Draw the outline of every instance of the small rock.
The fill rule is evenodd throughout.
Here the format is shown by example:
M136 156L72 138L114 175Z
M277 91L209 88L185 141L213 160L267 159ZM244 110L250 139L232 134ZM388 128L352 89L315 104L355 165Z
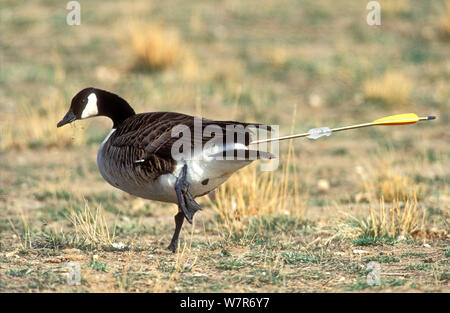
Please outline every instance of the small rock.
M127 224L129 224L131 222L130 218L126 216L123 216L121 217L123 222Z
M317 187L320 192L327 192L330 188L330 183L325 179L320 179L317 183Z
M82 261L84 259L83 255L79 255L71 254L72 255L68 255L64 257L64 260L67 261Z
M126 246L123 242L118 242L120 243L112 243L112 247L115 249L119 250L123 250L127 247Z
M75 248L70 248L72 249L64 249L63 252L65 254L82 253L81 252L80 250Z
M322 97L316 94L311 94L309 97L309 103L311 107L316 108L322 107L323 103Z

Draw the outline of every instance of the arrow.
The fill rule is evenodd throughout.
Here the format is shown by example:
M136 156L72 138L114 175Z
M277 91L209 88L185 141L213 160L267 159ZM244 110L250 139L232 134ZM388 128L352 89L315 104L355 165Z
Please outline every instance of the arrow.
M413 113L407 113L405 114L400 114L384 117L371 122L341 127L331 129L328 127L313 128L308 131L309 132L274 138L253 141L249 144L256 144L277 141L285 140L303 137L306 137L310 139L317 139L323 136L330 136L334 132L342 131L346 130L366 127L373 126L384 126L403 125L416 123L417 121L433 120L437 118L434 116L430 116L420 117Z

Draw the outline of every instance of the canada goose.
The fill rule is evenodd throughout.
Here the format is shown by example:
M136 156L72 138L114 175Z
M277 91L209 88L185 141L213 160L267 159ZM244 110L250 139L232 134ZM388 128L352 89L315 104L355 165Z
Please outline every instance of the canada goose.
M175 230L168 249L175 252L181 228L185 217L191 224L194 215L200 208L195 198L209 193L227 180L237 170L249 164L255 159L269 159L274 156L264 151L250 150L246 147L251 141L251 134L243 128L253 126L257 128L264 128L270 131L270 127L262 124L253 124L230 121L214 121L174 112L158 112L137 114L126 101L117 95L107 91L90 87L82 90L73 97L70 108L65 116L56 126L60 127L76 120L99 116L108 116L113 122L113 127L100 146L97 157L98 168L104 179L113 186L131 194L142 198L178 204L179 211L175 216ZM192 152L193 157L173 158L173 148L180 142L194 145L194 149L185 150L193 145L182 146L181 153ZM174 136L174 131L181 126L192 132L194 136ZM199 119L201 123L201 137L196 134L195 124ZM233 136L223 136L223 131L229 131L230 125L234 130ZM195 152L195 144L200 142L204 149ZM231 161L222 157L232 155ZM205 132L210 126L214 131ZM205 148L209 142L213 141L209 148Z

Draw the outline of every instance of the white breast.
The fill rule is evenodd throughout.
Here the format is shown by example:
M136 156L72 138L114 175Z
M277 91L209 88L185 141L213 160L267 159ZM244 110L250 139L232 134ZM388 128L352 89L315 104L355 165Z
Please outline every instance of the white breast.
M109 182L110 184L114 185L110 180L110 178L108 174L107 173L105 160L102 157L102 152L105 144L108 140L110 137L116 130L114 127L107 135L101 144L98 151L97 158L97 164L100 172L103 178Z

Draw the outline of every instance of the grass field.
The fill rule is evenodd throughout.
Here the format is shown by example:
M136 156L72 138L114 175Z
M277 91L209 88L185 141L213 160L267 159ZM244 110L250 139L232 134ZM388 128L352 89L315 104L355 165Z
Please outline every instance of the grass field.
M366 25L366 1L294 0L160 1L81 1L81 26L67 26L65 2L50 0L20 2L3 0L0 7L0 44L0 292L400 292L449 292L450 268L450 137L448 133L450 101L450 1L381 0L381 26ZM199 198L203 210L196 215L193 226L186 224L181 233L180 249L174 255L166 249L173 231L176 206L136 198L111 187L101 177L96 164L96 150L112 125L106 118L97 118L56 129L75 93L88 85L110 90L125 98L138 111L176 111L221 120L231 119L280 125L280 135L320 126L342 126L405 112L439 116L436 121L401 127L378 127L340 133L313 142L306 139L280 143L280 166L275 172L261 172L257 163L237 173L216 192L216 199ZM381 264L381 284L371 287L366 280L370 261ZM69 285L66 280L70 260L81 265L81 285Z

